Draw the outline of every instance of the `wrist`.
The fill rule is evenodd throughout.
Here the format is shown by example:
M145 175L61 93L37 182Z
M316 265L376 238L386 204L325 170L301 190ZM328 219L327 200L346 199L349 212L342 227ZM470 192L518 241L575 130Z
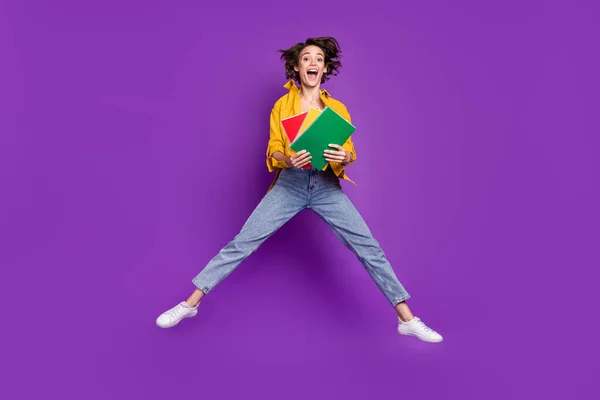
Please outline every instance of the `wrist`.
M345 166L350 162L352 156L350 152L346 152L345 155L343 162L342 160L342 165Z

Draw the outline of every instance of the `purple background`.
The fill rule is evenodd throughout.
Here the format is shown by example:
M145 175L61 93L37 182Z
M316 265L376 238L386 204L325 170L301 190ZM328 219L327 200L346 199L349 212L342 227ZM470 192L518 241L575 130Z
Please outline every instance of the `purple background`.
M598 8L592 1L528 2L437 1L351 6L346 2L212 2L100 1L0 1L0 259L2 275L2 397L9 399L58 398L66 399L201 398L243 399L382 398L456 399L597 398L597 307L598 227ZM338 37L344 52L342 73L324 86L347 105L355 123L358 160L348 171L359 186L342 185L363 215L410 293L412 310L446 338L435 346L397 335L394 312L352 254L343 247L326 225L308 211L293 219L236 270L202 304L198 317L167 331L155 327L155 317L191 293L193 276L236 234L273 179L264 166L270 107L285 92L283 68L275 51L320 34Z

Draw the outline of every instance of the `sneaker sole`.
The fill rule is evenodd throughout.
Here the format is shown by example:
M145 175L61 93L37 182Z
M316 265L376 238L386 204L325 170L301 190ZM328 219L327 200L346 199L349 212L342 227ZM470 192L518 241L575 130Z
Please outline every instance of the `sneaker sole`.
M196 316L197 314L197 312L191 315L186 316L178 320L178 321L171 325L167 326L161 326L157 324L158 327L164 329L166 329L174 327L180 323L183 319L188 318L192 318Z
M424 339L418 335L413 333L403 332L399 330L397 331L402 335L415 337L422 341L429 343L439 343L443 341L443 338L439 340L428 339Z

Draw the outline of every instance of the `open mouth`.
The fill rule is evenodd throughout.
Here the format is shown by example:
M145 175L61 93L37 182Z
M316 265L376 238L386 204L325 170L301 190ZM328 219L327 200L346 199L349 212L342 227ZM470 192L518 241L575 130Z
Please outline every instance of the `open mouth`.
M311 78L316 78L318 74L318 70L316 68L312 68L307 70L307 75Z

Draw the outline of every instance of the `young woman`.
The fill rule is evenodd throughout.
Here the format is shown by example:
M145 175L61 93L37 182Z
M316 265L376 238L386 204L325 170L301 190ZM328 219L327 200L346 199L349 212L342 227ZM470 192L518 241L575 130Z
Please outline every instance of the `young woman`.
M341 66L340 58L341 52L337 41L329 36L309 39L281 52L281 59L285 61L286 76L289 80L285 86L290 92L277 100L271 112L270 121L270 137L267 148L267 166L270 172L276 171L274 182L234 239L225 246L192 281L197 288L188 298L159 316L156 322L159 327L168 328L177 325L182 319L195 316L202 298L207 294L276 231L299 212L307 208L318 214L333 230L340 240L355 254L380 290L395 309L398 316L398 330L400 334L414 336L426 342L441 342L443 337L411 313L406 301L410 296L399 281L380 247L362 217L341 189L339 178L351 181L345 173L345 168L356 160L356 153L351 138L341 146L333 144L323 153L329 165L321 171L314 168L302 169L310 164L311 156L307 151L294 152L279 122L283 119L316 108L330 107L349 121L350 116L344 104L330 96L320 85L338 72Z

